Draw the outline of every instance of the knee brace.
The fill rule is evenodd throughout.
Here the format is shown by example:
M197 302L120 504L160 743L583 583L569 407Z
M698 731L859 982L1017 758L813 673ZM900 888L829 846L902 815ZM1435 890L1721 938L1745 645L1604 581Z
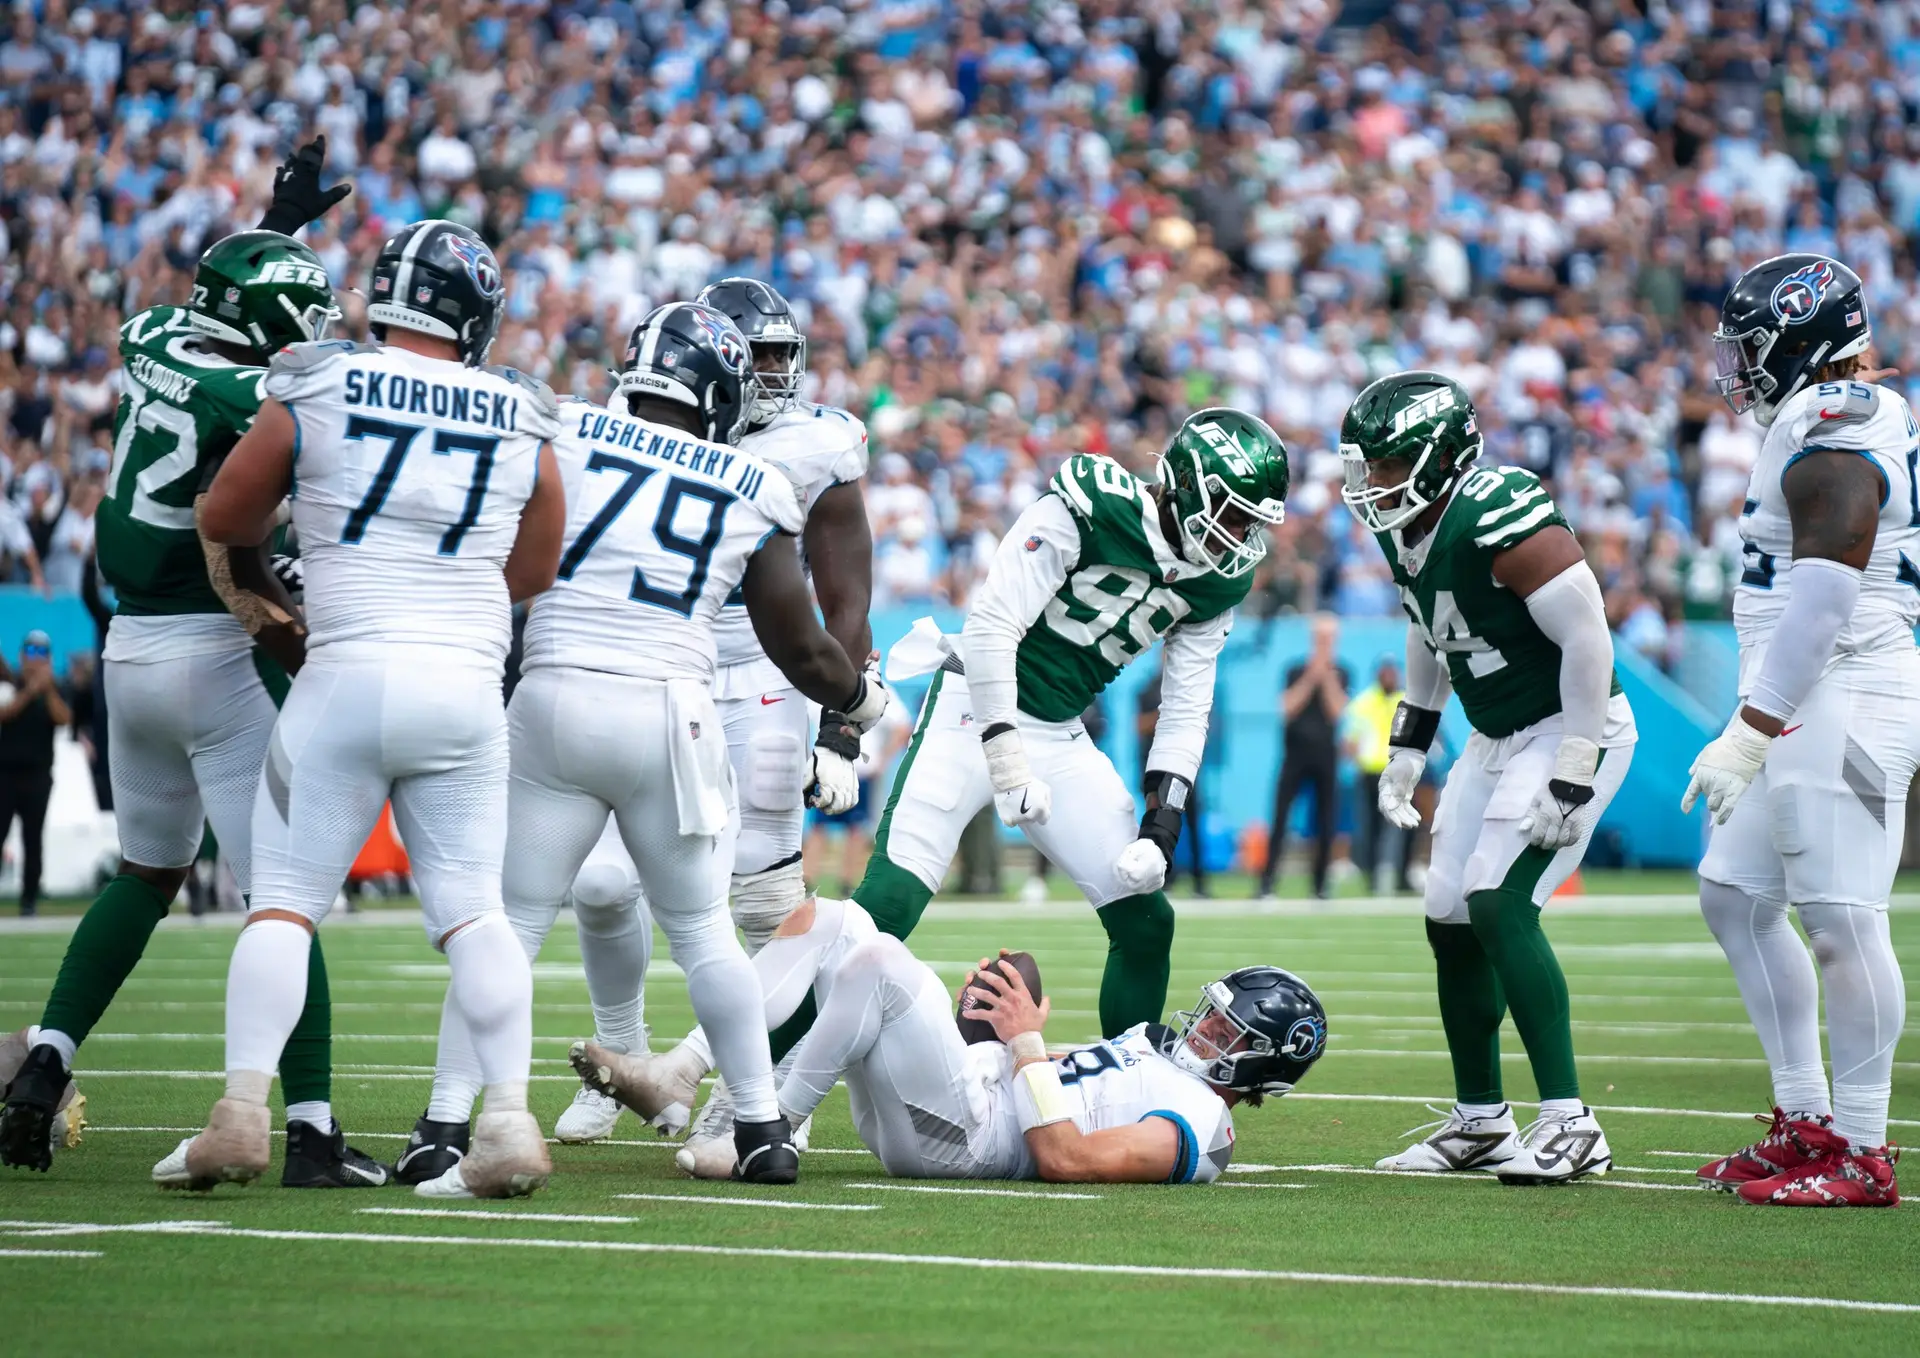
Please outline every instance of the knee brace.
M1175 926L1175 912L1163 891L1121 899L1099 909L1097 913L1110 941L1110 950L1159 958L1170 956Z
M797 850L789 860L757 872L735 875L732 880L731 912L733 920L744 936L749 954L757 953L773 935L789 914L801 904L806 894L803 866Z

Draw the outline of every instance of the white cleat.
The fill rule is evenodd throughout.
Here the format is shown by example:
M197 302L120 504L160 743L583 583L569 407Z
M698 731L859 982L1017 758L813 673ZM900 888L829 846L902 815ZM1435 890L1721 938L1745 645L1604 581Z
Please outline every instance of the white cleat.
M556 1121L553 1136L564 1144L586 1144L605 1138L613 1132L623 1108L617 1100L592 1088L584 1087L576 1093L572 1102Z
M458 1174L459 1188L474 1198L502 1198L528 1195L546 1184L552 1172L552 1162L538 1123L530 1113L523 1111L482 1112L476 1121L470 1149L462 1161L438 1179L416 1186L416 1192L423 1196L456 1196L454 1192L430 1193L424 1191Z
M1463 1114L1457 1106L1447 1111L1429 1104L1430 1111L1442 1113L1440 1121L1412 1129L1406 1135L1430 1134L1398 1153L1378 1160L1374 1168L1402 1172L1437 1173L1486 1171L1494 1169L1512 1159L1519 1149L1516 1122L1508 1105L1496 1116L1473 1117Z
M1543 1115L1521 1133L1519 1146L1513 1157L1494 1171L1502 1183L1516 1185L1538 1185L1568 1182L1581 1177L1604 1175L1611 1167L1610 1147L1590 1109L1583 1106L1579 1115Z
M690 1128L685 1144L675 1154L675 1164L685 1173L699 1179L730 1179L737 1158L734 1134L735 1120L733 1103L726 1082L722 1079L715 1082L706 1104Z
M684 1046L659 1056L615 1053L588 1041L574 1043L569 1052L570 1064L589 1089L610 1097L654 1126L662 1136L673 1137L688 1126L704 1069L693 1069L696 1063L683 1054Z
M153 1180L165 1188L182 1188L205 1193L221 1183L253 1184L271 1163L271 1111L266 1105L245 1103L223 1097L214 1104L206 1130L177 1147L175 1153L154 1167Z
M437 1178L420 1182L413 1187L417 1197L441 1200L473 1200L477 1195L466 1185L460 1164L456 1165Z

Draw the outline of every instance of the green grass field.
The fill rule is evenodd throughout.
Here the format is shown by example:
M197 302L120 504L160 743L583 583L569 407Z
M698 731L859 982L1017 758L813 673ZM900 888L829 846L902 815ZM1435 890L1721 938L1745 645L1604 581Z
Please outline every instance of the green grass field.
M1451 1094L1417 905L1255 906L1242 900L1184 904L1175 959L1174 1002L1233 965L1269 960L1301 972L1325 999L1334 1042L1299 1094L1238 1117L1238 1162L1219 1186L1175 1189L889 1183L852 1136L843 1092L825 1105L797 1188L752 1190L680 1179L667 1146L629 1117L611 1144L557 1148L550 1189L516 1203L429 1206L400 1189L332 1194L225 1188L207 1197L165 1196L147 1183L148 1167L200 1123L220 1089L222 992L233 922L169 923L80 1059L92 1127L46 1176L0 1171L0 1284L7 1352L304 1353L1099 1354L1178 1352L1747 1354L1767 1350L1910 1355L1920 1351L1920 1207L1850 1212L1759 1210L1692 1187L1695 1165L1751 1139L1767 1075L1723 959L1685 896L1590 896L1552 909L1549 927L1569 975L1587 1098L1599 1109L1620 1167L1606 1179L1553 1190L1376 1174L1367 1168ZM363 1148L393 1155L425 1100L445 973L415 922L383 911L329 924L326 934L337 1021L335 1109ZM917 952L954 984L966 962L999 945L1033 950L1055 1003L1050 1039L1090 1037L1104 940L1083 905L939 904L912 939ZM564 1049L588 1024L576 942L563 921L537 968L535 1110L548 1126L575 1090ZM0 1028L35 1021L71 921L47 921L36 931L0 933ZM1920 1129L1920 1040L1910 1031L1895 1071L1895 1140ZM683 985L662 952L649 993L658 1046L689 1022ZM1893 916L1903 962L1920 970L1920 912ZM1508 1094L1523 1101L1534 1088L1509 1027Z

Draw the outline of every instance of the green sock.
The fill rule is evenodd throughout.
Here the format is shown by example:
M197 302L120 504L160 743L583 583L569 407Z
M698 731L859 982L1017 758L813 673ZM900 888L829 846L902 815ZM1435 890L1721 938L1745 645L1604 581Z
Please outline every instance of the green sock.
M1471 925L1441 923L1428 917L1425 928L1435 959L1439 1008L1453 1067L1457 1102L1464 1104L1503 1104L1498 1031L1507 1008L1498 976Z
M1118 900L1096 911L1110 941L1098 1004L1103 1035L1111 1038L1142 1022L1158 1022L1164 1011L1170 973L1170 956L1175 924L1174 912L1164 893L1158 892Z
M280 1078L286 1104L330 1101L331 1080L331 1013L329 983L320 942L316 933L309 951L309 969L305 1005L298 1021L284 1048L280 1063Z
M92 1031L141 957L154 929L170 908L171 898L149 883L124 871L112 878L88 910L73 935L40 1022L41 1027L65 1033L79 1045Z
M853 900L866 910L882 933L904 940L909 936L932 898L933 892L913 874L895 864L881 851L876 851L869 859L862 881L853 893Z
M1541 911L1527 895L1506 888L1473 893L1468 899L1472 929L1495 969L1524 1044L1541 1100L1579 1098L1571 1031L1569 995L1561 968L1540 924Z

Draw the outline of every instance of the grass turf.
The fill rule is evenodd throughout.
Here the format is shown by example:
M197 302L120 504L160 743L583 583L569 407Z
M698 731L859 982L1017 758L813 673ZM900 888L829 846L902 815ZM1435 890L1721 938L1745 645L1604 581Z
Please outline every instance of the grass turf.
M552 1186L522 1203L433 1206L399 1190L295 1194L272 1183L189 1198L152 1190L146 1173L219 1095L221 999L232 921L167 925L80 1059L93 1129L44 1176L0 1171L0 1281L8 1334L37 1352L103 1344L155 1355L263 1343L282 1353L598 1352L634 1346L726 1353L1101 1354L1273 1345L1314 1352L1742 1353L1786 1343L1856 1354L1920 1352L1920 1221L1914 1210L1835 1212L1756 1210L1690 1186L1697 1162L1748 1141L1768 1087L1758 1048L1718 949L1684 898L1616 897L1555 906L1549 924L1572 986L1585 1096L1600 1109L1619 1167L1607 1180L1558 1189L1507 1190L1484 1178L1432 1179L1361 1173L1450 1095L1418 907L1353 904L1318 909L1218 901L1183 905L1172 999L1184 1005L1202 981L1250 960L1273 960L1306 975L1326 1001L1335 1041L1298 1095L1239 1115L1236 1166L1219 1187L1185 1189L953 1184L896 1192L853 1138L843 1092L824 1107L804 1170L795 1189L752 1190L680 1179L663 1144L627 1117L609 1145L556 1148ZM408 919L383 913L328 927L336 1024L334 1107L362 1148L391 1157L425 1102L444 968ZM1091 1036L1104 941L1085 907L939 904L912 943L952 983L969 959L1001 945L1034 951L1055 1004L1049 1036L1058 1043ZM563 926L537 968L534 1110L548 1126L575 1090L563 1053L587 1022L576 941ZM0 934L0 1028L33 1022L67 940L58 929ZM657 1046L690 1020L677 970L657 961L648 999ZM1910 1035L1895 1072L1894 1139L1920 1126L1919 1049ZM1722 1299L1736 1294L1907 1304L1904 1313L1757 1305ZM1920 915L1902 910L1892 920L1904 962L1920 964ZM1527 1066L1509 1026L1505 1069L1511 1098L1532 1096ZM1513 1291L1414 1282L1522 1284Z

